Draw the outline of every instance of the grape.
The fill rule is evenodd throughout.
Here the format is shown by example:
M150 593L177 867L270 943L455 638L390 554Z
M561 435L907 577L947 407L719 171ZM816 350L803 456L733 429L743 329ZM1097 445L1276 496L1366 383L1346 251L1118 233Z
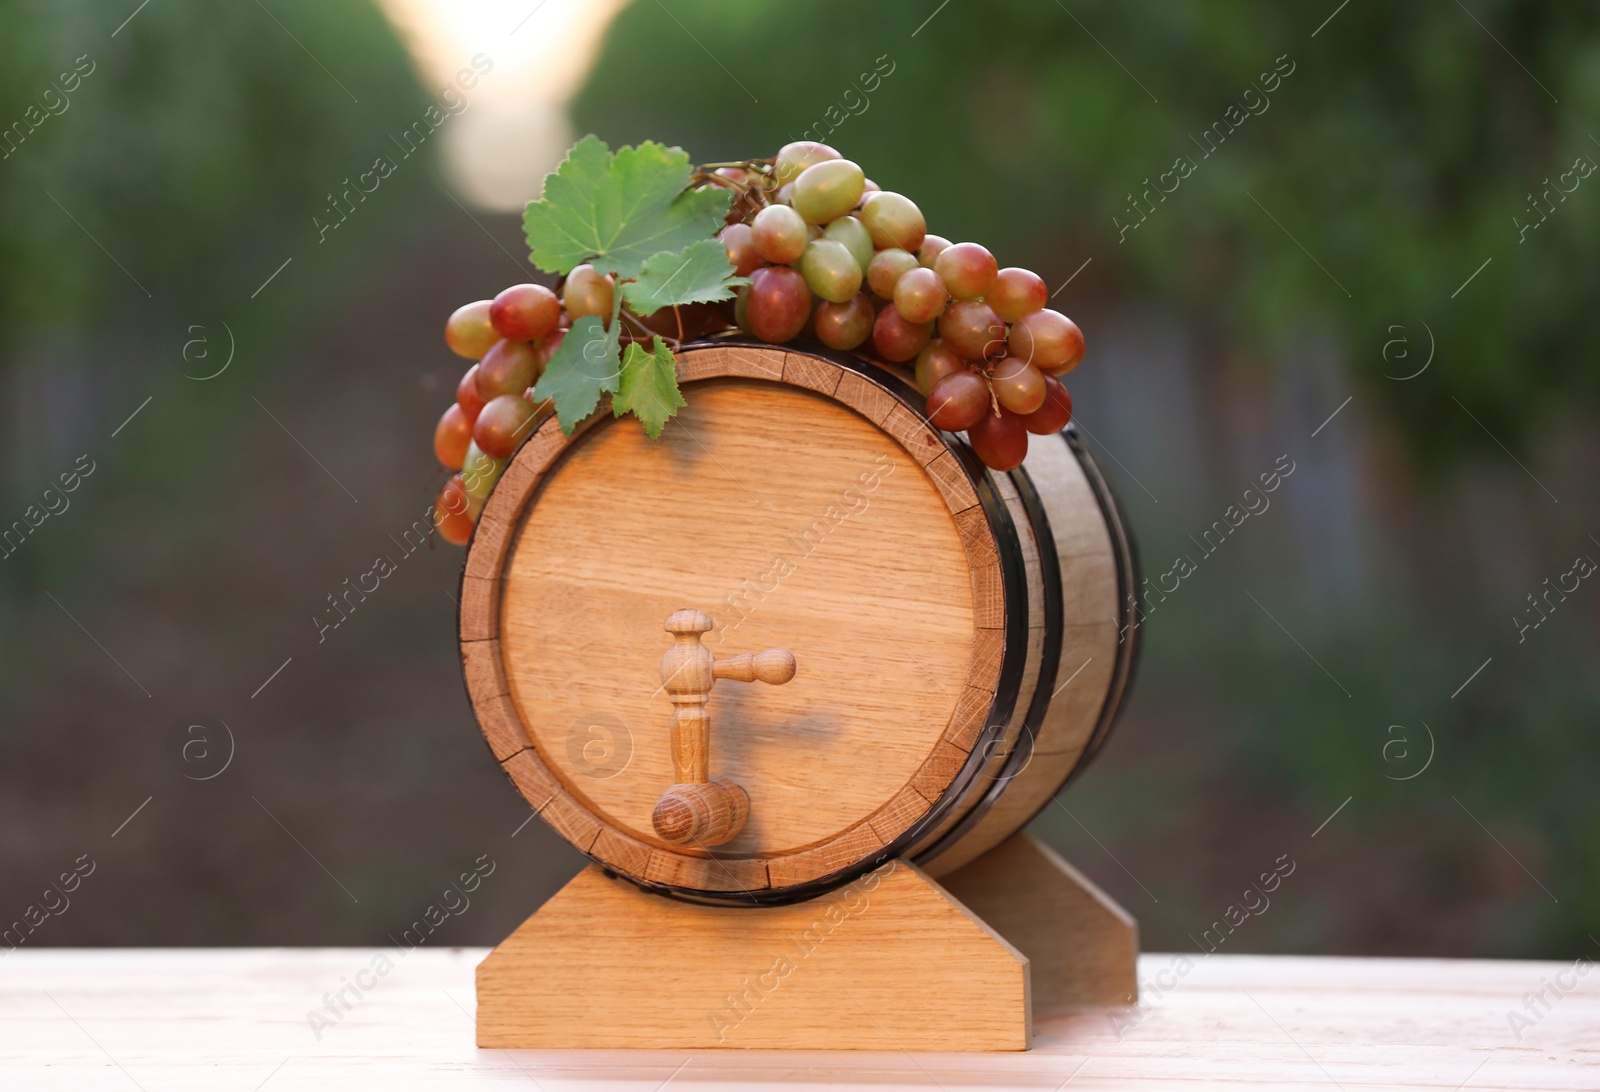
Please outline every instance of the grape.
M986 413L967 430L968 440L977 456L991 469L1004 472L1020 466L1026 456L1028 447L1028 434L1020 417L1007 411L1000 414Z
M561 316L561 303L551 290L541 285L531 284L520 284L505 289L496 296L491 305L489 314L491 323L501 338L532 341L546 336L556 328Z
M1047 393L1043 375L1036 367L1017 357L1007 357L993 367L990 376L992 386L1001 405L1015 414L1022 415L1032 413L1043 405Z
M823 299L837 303L842 303L852 298L861 286L862 272L855 258L844 244L830 239L818 239L807 244L799 264L799 268L812 292Z
M912 323L906 320L895 307L888 306L878 313L873 330L873 342L880 355L889 361L902 362L913 358L929 340L933 326L932 322Z
M874 245L880 249L898 248L914 252L921 244L926 234L926 224L923 215L916 205L899 193L881 191L867 196L862 204L861 218L871 235Z
M479 365L474 363L464 374L457 387L456 399L469 426L473 423L486 402L479 393L476 384Z
M479 415L473 429L472 440L484 454L496 458L508 458L531 430L534 422L534 409L522 394L501 395L489 401Z
M859 219L853 216L843 216L829 224L824 231L824 237L841 243L852 253L865 276L874 255L874 246L869 232Z
M786 266L771 266L756 270L752 276L746 303L747 329L761 340L773 343L782 343L793 339L805 325L810 315L812 297L804 277L797 271Z
M935 271L918 267L907 272L899 278L894 287L893 302L904 318L913 323L929 322L938 317L948 301L948 296L944 283Z
M761 258L754 245L752 228L748 224L736 223L723 228L719 235L725 246L729 262L735 267L735 276L746 277L760 264Z
M452 470L460 470L468 443L472 440L474 422L469 420L458 403L452 403L437 422L434 439L434 451L441 464Z
M770 205L757 214L752 225L752 240L757 253L763 260L778 265L788 264L800 258L809 239L806 225L799 213L785 205Z
M874 293L885 300L893 298L895 286L901 276L919 266L916 258L904 249L892 248L879 251L873 256L867 271L868 283Z
M985 296L985 300L1005 322L1014 322L1026 315L1044 307L1048 299L1047 288L1043 280L1031 271L1017 267L1008 267L998 271L994 282Z
M480 359L499 337L490 322L491 300L480 300L462 306L453 312L447 321L445 336L448 347L459 356L474 360Z
M972 427L983 417L991 415L991 404L989 388L982 378L965 369L949 374L937 382L929 393L927 403L929 420L937 427L949 431L963 431Z
M944 281L951 295L957 299L978 299L988 292L998 273L997 264L992 254L980 244L965 242L946 247L936 256L933 267Z
M614 300L614 277L600 274L592 265L586 263L575 267L567 276L563 291L563 301L568 315L572 320L591 315L599 316L609 326Z
M851 350L862 344L872 332L875 318L873 306L865 294L858 294L843 303L825 301L818 306L813 319L817 340L830 347L841 350Z
M520 394L537 380L540 370L538 354L527 342L502 340L489 350L477 367L476 390L485 403L501 394Z
M453 545L462 546L469 542L474 526L474 520L468 513L469 501L465 493L461 474L455 474L443 486L435 503L433 520L442 538Z
M745 183L748 178L748 172L742 168L734 167L722 167L717 169L713 172L716 176L724 178L737 183Z
M1045 375L1044 380L1047 394L1040 408L1022 417L1025 428L1032 433L1044 435L1058 433L1070 422L1072 409L1071 397L1064 385L1052 375Z
M973 300L960 300L947 307L939 319L939 333L946 345L960 356L973 360L982 360L1006 347L1006 333L1004 324L987 304Z
M681 328L683 340L691 340L705 333L716 313L713 304L697 302L661 308L641 316L635 316L641 325L652 332L677 339Z
M849 213L861 199L864 189L864 174L859 166L850 160L838 159L814 164L806 168L795 180L792 198L793 207L811 224L825 224Z
M534 347L537 359L537 372L540 376L562 344L568 332L567 329L559 328L537 343Z
M489 494L505 467L505 460L488 456L473 442L468 447L463 463L461 474L464 492L468 502L468 513L475 522Z
M842 159L840 153L825 144L809 141L797 141L786 145L779 151L775 164L775 172L780 186L794 181L806 168L821 162Z
M916 252L920 264L925 267L933 268L938 255L951 245L950 241L940 236L926 235Z
M788 205L791 203L794 185L790 182L780 186L776 191L774 197L775 202L779 204Z
M738 287L735 292L734 309L733 313L735 325L746 332L753 333L748 319L748 303L750 291L749 285Z
M916 359L915 384L920 393L927 397L937 382L946 376L966 369L967 365L961 358L945 346L941 340L933 339L920 351Z
M871 179L867 178L864 183L863 203L866 199L866 197L872 193L881 191L881 187Z
M1046 372L1059 374L1071 371L1082 359L1084 352L1084 341L1082 333L1073 321L1055 310L1043 309L1024 316L1013 325L1009 339L1011 352Z

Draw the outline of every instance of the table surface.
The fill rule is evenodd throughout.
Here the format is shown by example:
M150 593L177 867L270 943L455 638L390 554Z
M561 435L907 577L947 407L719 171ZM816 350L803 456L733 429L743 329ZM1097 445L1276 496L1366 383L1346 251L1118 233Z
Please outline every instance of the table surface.
M1039 1013L1034 1050L1013 1054L907 1054L886 1041L884 1052L629 1051L579 1052L477 1050L473 1044L473 969L486 950L280 949L20 949L0 959L0 1089L166 1090L449 1089L718 1089L839 1087L1039 1090L1228 1088L1600 1089L1600 977L1589 963L1144 955L1139 968L1146 995L1138 1007ZM374 983L341 1019L314 1027L308 1013L323 1010L325 995L352 981ZM383 977L368 972L381 952L394 964ZM1544 988L1544 1003L1527 999Z

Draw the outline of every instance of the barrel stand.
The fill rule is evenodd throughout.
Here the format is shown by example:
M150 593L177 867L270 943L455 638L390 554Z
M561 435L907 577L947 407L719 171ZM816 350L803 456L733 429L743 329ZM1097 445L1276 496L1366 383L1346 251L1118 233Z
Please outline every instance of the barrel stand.
M477 968L477 1043L481 1048L832 1049L951 1051L1025 1050L1030 1046L1033 1012L1073 1005L1127 1005L1136 1001L1137 924L1125 911L1045 845L1023 832L937 883L909 862L896 859L840 889L800 904L749 909L703 906L650 895L591 864L501 943Z

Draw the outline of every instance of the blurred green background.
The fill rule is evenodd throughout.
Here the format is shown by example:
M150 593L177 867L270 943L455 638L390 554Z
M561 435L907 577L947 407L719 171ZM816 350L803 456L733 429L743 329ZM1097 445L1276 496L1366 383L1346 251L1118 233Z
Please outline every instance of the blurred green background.
M1147 950L1187 950L1284 853L1297 871L1224 950L1596 958L1600 905L1598 589L1553 591L1582 555L1600 559L1599 327L1600 12L1560 3L1361 4L948 2L871 7L826 0L787 5L688 0L607 7L487 5L450 41L417 2L178 5L0 3L0 256L0 527L53 504L44 492L85 455L95 469L0 565L0 917L16 916L81 853L99 869L32 944L380 943L412 922L481 853L503 864L439 943L494 943L578 868L581 859L528 814L484 751L458 680L451 599L461 553L441 543L406 558L382 591L322 641L309 618L420 516L441 482L428 439L461 371L440 337L449 310L531 276L508 193L531 199L571 133L680 144L702 161L772 155L787 140L819 136L922 205L933 231L1037 270L1088 335L1089 356L1071 384L1080 423L1118 492L1152 579L1186 556L1196 568L1149 613L1144 660L1129 709L1101 758L1034 827L1138 916ZM530 43L568 57L571 129L509 109L541 73L511 63ZM501 66L410 158L394 144L479 50ZM1295 470L1214 555L1197 540L1282 456ZM399 166L360 202L334 196L385 154ZM604 35L594 58L565 47L577 18Z

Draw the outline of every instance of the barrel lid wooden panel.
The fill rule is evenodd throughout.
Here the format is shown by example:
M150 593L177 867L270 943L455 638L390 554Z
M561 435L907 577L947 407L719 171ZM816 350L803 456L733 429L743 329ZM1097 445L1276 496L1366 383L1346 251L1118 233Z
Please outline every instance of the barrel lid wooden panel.
M1009 520L996 498L980 499L981 477L885 378L825 357L778 348L709 344L683 350L679 377L687 404L654 441L633 420L597 415L570 440L547 420L518 452L486 504L465 565L460 614L464 675L487 740L518 789L563 836L602 864L642 883L687 892L757 893L802 886L864 866L936 815L937 805L982 764L972 756L1000 730L986 723L1001 674L1007 606L998 558ZM749 820L741 834L715 850L666 844L651 827L651 807L674 780L668 733L669 702L658 675L666 616L685 606L706 611L716 625L704 643L719 658L781 646L794 652L799 672L787 686L718 685L711 693L711 774L731 777L750 794Z

